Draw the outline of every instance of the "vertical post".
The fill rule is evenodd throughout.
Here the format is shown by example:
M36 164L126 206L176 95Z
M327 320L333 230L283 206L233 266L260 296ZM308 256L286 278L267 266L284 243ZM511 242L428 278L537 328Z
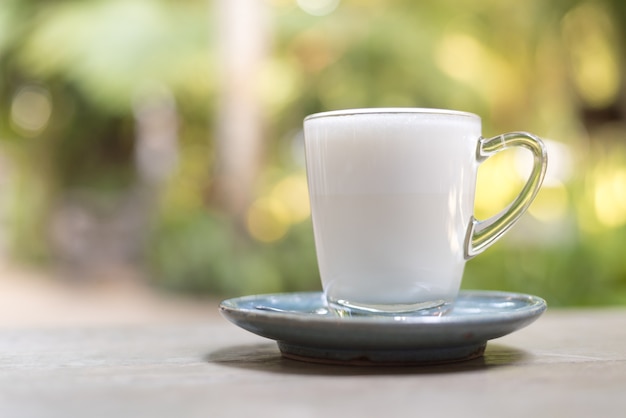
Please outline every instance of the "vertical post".
M216 136L216 167L214 182L212 189L219 205L241 221L254 193L255 180L258 176L263 150L263 110L259 94L258 81L261 70L268 51L268 15L266 2L259 0L215 0L218 37L219 95Z

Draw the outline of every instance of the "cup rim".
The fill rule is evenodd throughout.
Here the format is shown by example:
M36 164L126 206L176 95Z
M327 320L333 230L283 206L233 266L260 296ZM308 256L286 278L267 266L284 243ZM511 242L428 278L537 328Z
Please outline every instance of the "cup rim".
M420 114L443 115L458 116L474 118L480 121L480 117L476 114L469 112L454 110L431 108L394 107L382 107L380 108L360 108L326 111L312 114L305 117L304 121L306 121L319 118L341 116L349 116L365 114L400 114L404 113L411 114Z

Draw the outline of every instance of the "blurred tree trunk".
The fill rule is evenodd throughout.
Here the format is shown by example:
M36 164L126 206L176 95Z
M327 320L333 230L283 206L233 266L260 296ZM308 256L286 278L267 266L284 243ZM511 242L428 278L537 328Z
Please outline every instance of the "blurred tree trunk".
M259 76L269 48L269 32L267 7L266 2L255 0L216 0L218 36L219 96L217 120L215 173L212 193L218 204L241 222L254 194L255 181L260 171L264 140L263 127L263 110L258 85Z

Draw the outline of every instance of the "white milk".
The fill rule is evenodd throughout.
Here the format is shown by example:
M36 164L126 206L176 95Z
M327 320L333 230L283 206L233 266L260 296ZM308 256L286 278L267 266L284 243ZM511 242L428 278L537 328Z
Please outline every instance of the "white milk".
M329 301L364 306L393 304L414 305L419 304L434 305L452 301L456 297L464 269L464 243L473 209L476 172L476 149L481 130L480 119L472 115L460 113L368 113L362 114L319 116L305 120L307 171L317 254L323 287Z

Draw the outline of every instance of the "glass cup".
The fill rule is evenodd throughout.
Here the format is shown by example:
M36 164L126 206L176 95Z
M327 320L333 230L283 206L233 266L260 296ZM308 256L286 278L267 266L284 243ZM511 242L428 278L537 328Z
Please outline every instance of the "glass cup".
M481 118L474 114L450 110L407 108L371 108L327 112L310 115L304 121L306 164L316 250L324 292L330 307L357 313L384 314L441 314L449 310L459 291L466 261L482 252L504 234L527 209L539 190L547 167L546 149L539 137L523 132L506 133L489 139L481 137ZM532 171L520 194L500 213L486 220L477 220L473 215L477 170L479 165L490 156L511 147L522 147L530 150L534 158Z

